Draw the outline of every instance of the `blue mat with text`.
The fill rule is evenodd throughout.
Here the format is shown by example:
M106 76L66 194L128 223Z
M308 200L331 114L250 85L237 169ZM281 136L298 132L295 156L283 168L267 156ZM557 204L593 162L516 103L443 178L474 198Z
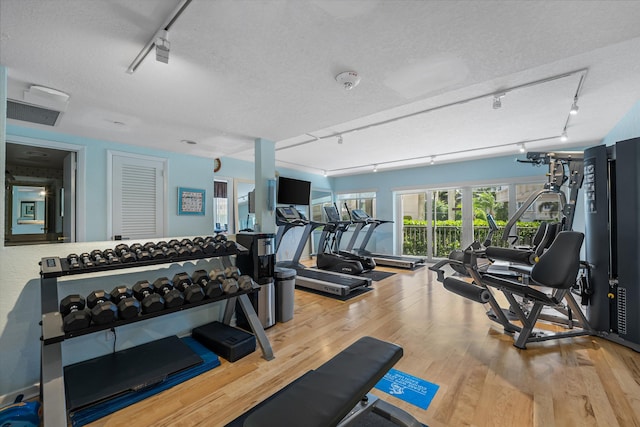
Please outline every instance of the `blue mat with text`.
M394 369L390 369L385 375L375 386L375 388L407 402L423 409L427 409L440 386L424 380Z

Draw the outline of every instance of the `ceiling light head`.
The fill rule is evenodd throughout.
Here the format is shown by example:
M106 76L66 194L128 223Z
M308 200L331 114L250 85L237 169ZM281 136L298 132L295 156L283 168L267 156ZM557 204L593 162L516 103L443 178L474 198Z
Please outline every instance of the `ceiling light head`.
M373 166L373 172L377 172L378 171L378 167L375 163Z
M354 88L358 85L360 81L360 77L357 72L353 71L346 71L337 75L335 78L338 83L342 85L345 90L350 90Z
M168 63L169 58L170 44L168 40L168 31L164 30L160 30L157 35L155 40L156 54L156 60L159 62Z
M579 108L576 101L574 101L574 103L572 105L569 113L571 114L569 115L577 115L578 113Z
M560 137L560 141L562 142L566 142L568 140L568 136L566 131L563 131L563 132Z
M430 160L430 164L433 165L435 164L435 156L431 156Z
M343 144L343 139L342 135L339 135L337 141L338 144Z
M500 93L502 94L495 94L493 97L493 109L500 109L502 106L501 99L507 94L503 93Z
M328 176L328 174L326 170L323 170L323 176L326 177Z
M189 145L196 145L197 143L196 141L183 139L183 140L180 141L183 143Z
M525 145L523 144L525 143L520 143L522 144L518 144L519 149L520 153L525 153L526 149Z

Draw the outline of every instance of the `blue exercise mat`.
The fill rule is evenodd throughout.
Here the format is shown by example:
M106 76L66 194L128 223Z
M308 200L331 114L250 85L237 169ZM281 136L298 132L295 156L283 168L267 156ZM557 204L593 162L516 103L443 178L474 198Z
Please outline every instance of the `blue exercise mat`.
M85 408L70 414L70 418L73 426L78 427L85 425L163 391L199 375L220 365L218 356L191 337L185 337L180 340L193 350L198 355L203 359L203 363L188 369L169 376L164 382L149 388L125 394L103 402Z

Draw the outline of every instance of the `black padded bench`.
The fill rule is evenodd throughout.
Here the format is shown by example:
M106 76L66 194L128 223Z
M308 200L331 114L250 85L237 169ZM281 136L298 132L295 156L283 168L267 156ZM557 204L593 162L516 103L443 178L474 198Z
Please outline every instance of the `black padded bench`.
M318 368L307 373L230 424L248 427L273 427L292 426L321 427L353 425L359 416L372 411L397 425L414 426L423 426L408 413L373 396L367 394L395 363L403 356L403 350L399 346L370 337L363 337Z

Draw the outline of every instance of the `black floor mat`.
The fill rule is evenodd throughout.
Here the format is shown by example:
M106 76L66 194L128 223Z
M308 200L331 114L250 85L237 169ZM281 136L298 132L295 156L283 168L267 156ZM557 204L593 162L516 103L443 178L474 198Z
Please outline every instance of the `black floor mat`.
M337 295L324 292L308 288L300 287L296 286L296 289L307 292L342 301L346 301L363 294L372 290L374 288L367 287L358 289L351 292L345 296Z
M374 281L380 281L396 274L397 273L389 272L372 270L361 274L361 275L358 276L369 278Z

